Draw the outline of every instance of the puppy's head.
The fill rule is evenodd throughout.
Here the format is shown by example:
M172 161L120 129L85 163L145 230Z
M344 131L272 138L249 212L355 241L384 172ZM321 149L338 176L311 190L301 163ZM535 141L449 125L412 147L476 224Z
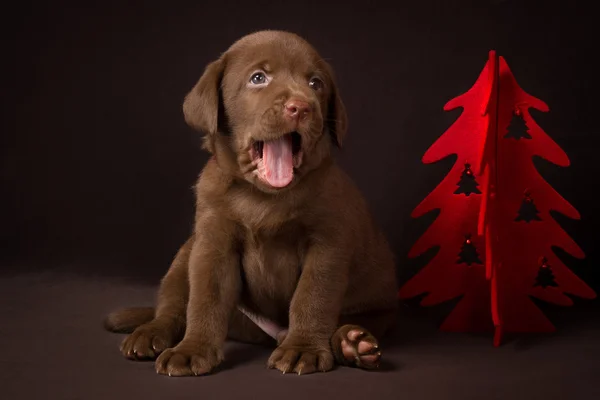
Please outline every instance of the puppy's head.
M280 31L261 31L246 36L235 43L218 59L209 64L196 85L186 97L183 106L185 119L189 125L205 134L204 147L217 156L217 161L239 176L266 192L275 192L292 187L301 180L304 175L317 168L330 156L331 144L341 146L346 131L347 119L344 106L338 92L332 69L306 41L294 34Z

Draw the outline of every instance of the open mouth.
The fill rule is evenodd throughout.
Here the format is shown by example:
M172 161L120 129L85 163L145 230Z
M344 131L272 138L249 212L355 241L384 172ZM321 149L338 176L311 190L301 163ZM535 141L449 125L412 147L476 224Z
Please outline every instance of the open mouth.
M265 141L254 141L252 151L252 158L257 167L256 172L261 179L273 187L280 188L287 186L293 180L294 174L294 168L298 168L302 161L302 153L301 148L302 142L300 134L296 132L291 132L273 140Z

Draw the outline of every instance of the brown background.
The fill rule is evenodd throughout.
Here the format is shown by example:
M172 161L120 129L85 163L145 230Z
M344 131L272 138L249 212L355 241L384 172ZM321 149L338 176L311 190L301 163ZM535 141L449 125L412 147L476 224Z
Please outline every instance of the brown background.
M414 221L409 213L441 180L451 166L452 157L433 166L419 162L424 151L455 121L460 111L443 112L444 103L471 87L484 65L490 48L505 57L523 89L550 104L550 113L533 113L538 122L572 159L572 167L562 168L543 162L537 164L548 181L582 213L582 221L558 219L589 256L584 262L566 258L567 265L598 289L597 228L600 216L592 190L597 190L597 121L595 103L597 64L592 60L596 27L591 13L574 2L541 6L542 0L464 1L381 2L293 2L257 1L237 3L228 0L172 2L80 2L59 0L21 4L10 14L6 13L3 80L1 237L4 268L70 268L81 273L127 275L154 281L165 271L172 256L191 229L193 198L190 188L208 156L199 149L200 136L184 125L181 102L206 65L239 37L254 30L266 28L293 30L310 40L336 68L351 122L347 145L338 158L366 196L398 255L402 281L424 263L406 261L406 252L431 221L431 215Z

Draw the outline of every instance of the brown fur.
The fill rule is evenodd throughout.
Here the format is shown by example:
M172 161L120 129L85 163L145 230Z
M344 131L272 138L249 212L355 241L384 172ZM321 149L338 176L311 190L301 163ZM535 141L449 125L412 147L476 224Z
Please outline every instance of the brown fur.
M397 305L395 268L393 256L383 235L374 223L364 199L351 180L335 163L332 156L333 146L341 146L347 130L347 117L331 68L306 41L294 34L278 31L262 31L247 36L235 43L217 60L208 65L200 79L185 99L183 107L185 119L190 126L204 133L204 147L215 156L204 167L196 186L195 232L181 248L161 283L156 310L145 308L120 310L108 316L104 324L108 330L133 332L123 341L122 352L132 359L155 359L157 372L172 375L197 375L211 372L223 360L222 347L226 338L255 343L276 343L246 315L256 315L288 329L278 333L279 344L269 360L269 366L287 372L306 373L331 370L335 363L353 365L352 358L341 351L341 344L350 330L361 330L373 349L379 349L374 336L383 335L393 322ZM272 188L256 176L252 164L252 141L276 138L295 128L302 138L302 163L295 171L293 181L284 188ZM313 108L309 116L294 126L282 114L285 102L292 97L303 100ZM260 66L273 78L267 86L259 89L246 87L251 75ZM309 86L309 79L316 75L324 82L322 89Z

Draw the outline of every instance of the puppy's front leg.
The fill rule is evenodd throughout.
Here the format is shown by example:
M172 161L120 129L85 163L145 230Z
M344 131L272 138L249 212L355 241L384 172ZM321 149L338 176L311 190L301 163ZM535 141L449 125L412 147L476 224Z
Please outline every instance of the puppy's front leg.
M284 340L272 354L268 362L268 367L278 369L284 373L293 372L300 374L306 374L318 371L324 372L333 369L334 359L330 346L330 338L336 330L344 296L347 288L349 265L348 251L344 251L344 246L338 246L321 242L312 246L308 251L306 255L302 273L290 305L289 320L289 330Z
M229 318L238 300L241 287L241 280L239 266L239 256L233 240L235 227L230 223L214 217L200 219L198 225L201 231L196 233L197 238L190 255L189 270L190 291L186 319L186 330L183 340L176 346L163 352L156 361L156 369L158 373L173 376L201 375L208 373L223 361L222 347L226 339Z

